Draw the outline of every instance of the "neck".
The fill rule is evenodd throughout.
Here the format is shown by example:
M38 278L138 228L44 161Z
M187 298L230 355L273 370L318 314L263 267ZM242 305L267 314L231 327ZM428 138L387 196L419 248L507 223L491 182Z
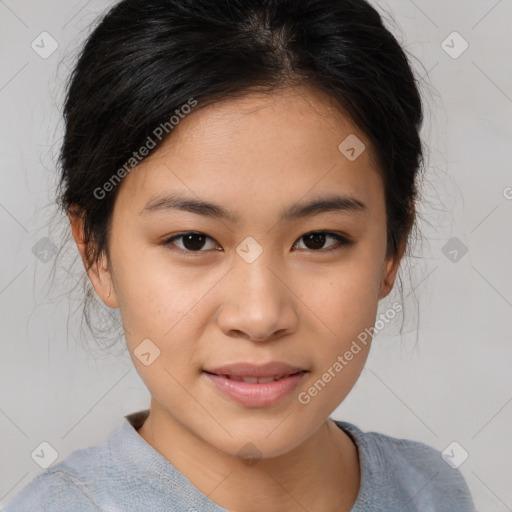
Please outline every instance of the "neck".
M331 420L326 420L317 431L304 442L289 452L277 457L260 459L251 463L216 449L159 409L152 404L150 415L138 432L141 437L160 453L204 494L220 506L234 512L254 512L264 510L270 512L289 512L306 509L311 512L349 512L356 499L360 484L360 467L357 449L350 437Z

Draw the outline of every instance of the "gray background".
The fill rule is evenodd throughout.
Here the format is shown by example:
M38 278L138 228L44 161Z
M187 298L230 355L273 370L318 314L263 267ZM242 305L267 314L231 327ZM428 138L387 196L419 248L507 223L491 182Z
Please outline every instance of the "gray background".
M416 247L418 256L403 266L405 323L401 337L399 319L375 337L367 365L350 395L332 416L354 423L364 429L421 441L442 450L455 440L470 455L460 467L470 487L479 511L512 511L512 265L512 171L511 167L512 113L512 0L493 0L392 0L374 3L379 10L391 12L398 25L387 24L413 57L413 64L421 80L427 113L423 135L429 147L420 226L424 242ZM68 316L79 306L80 288L68 299L82 264L77 261L72 272L60 271L55 288L47 280L67 225L50 223L56 210L52 205L55 183L55 160L62 134L61 108L64 82L90 23L113 2L54 0L44 2L0 0L0 162L1 168L0 207L1 264L0 269L0 328L2 355L0 361L0 504L10 497L42 470L30 456L43 440L51 444L62 461L72 450L103 442L126 414L148 407L150 397L127 355L98 355L78 346L80 313L68 324ZM52 55L43 59L30 45L45 31L60 45ZM77 250L68 243L66 260L70 266ZM470 45L459 57L462 40L451 33L455 31ZM395 294L380 305L383 312L399 295ZM45 39L45 51L51 48L49 39Z

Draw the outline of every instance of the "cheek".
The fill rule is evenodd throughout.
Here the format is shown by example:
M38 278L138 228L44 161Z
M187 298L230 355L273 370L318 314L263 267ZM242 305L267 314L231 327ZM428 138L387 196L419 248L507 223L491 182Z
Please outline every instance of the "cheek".
M337 406L347 395L357 380L367 359L371 343L371 329L374 325L378 307L378 288L380 263L374 255L379 251L360 250L344 263L321 278L317 274L317 286L311 286L308 305L315 314L316 336L320 333L322 350L315 351L315 375L310 384L311 398L325 384L330 390L319 399L314 407L324 408L329 411Z
M198 330L197 320L194 316L193 304L174 294L164 292L172 289L163 282L158 283L160 295L149 292L153 289L151 281L145 283L147 289L139 292L135 289L128 306L122 313L123 321L125 325L127 347L130 352L135 367L153 396L163 392L164 395L181 396L182 386L188 387L195 370L195 355L197 350Z
M200 298L206 294L205 287L186 278L186 272L139 263L138 271L122 282L120 308L125 330L126 341L134 366L153 397L160 403L172 402L172 408L177 410L189 403L190 397L185 390L190 388L196 376L195 371L196 367L195 358L198 345L196 341L200 339L201 323L197 314L201 305Z
M353 261L337 268L331 268L328 273L322 276L317 275L316 283L304 283L304 289L309 291L303 296L308 298L305 302L317 317L325 322L327 331L338 340L341 334L344 339L348 334L356 335L374 323L378 306L378 292L380 280L378 263L372 260L354 257Z
M330 414L346 397L359 377L367 359L371 343L371 329L375 322L378 304L374 282L375 274L368 266L360 266L357 272L355 267L351 267L351 272L341 272L324 281L323 285L317 287L308 305L315 314L315 336L319 341L313 345L321 346L323 350L315 350L313 373L299 400L301 404L307 403L309 407L321 414Z
M134 250L130 256L116 262L116 291L128 347L132 353L144 339L149 339L160 349L162 360L170 353L174 354L172 360L167 362L173 367L178 366L183 359L188 359L193 348L194 330L198 328L196 309L200 305L201 297L206 296L211 281L198 276L194 279L194 273L189 270L164 264L165 258L155 258L145 261L142 252L139 258ZM187 344L179 341L183 339L187 339Z

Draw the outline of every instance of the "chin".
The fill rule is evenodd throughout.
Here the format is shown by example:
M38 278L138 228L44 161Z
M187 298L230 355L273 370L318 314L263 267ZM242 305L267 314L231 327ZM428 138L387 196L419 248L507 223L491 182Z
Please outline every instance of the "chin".
M203 439L217 449L228 455L237 457L246 462L250 466L251 459L255 461L262 459L268 459L278 457L287 454L299 445L307 438L307 433L302 433L291 424L284 426L281 414L279 418L258 422L250 419L250 424L245 425L246 421L244 418L244 425L239 424L235 426L226 424L225 428L231 435L224 435L220 438L212 438L208 436Z

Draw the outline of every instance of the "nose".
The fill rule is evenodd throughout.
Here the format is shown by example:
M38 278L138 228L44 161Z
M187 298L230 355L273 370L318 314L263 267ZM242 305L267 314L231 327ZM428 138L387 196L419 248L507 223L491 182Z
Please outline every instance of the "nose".
M249 263L241 259L235 262L234 267L225 279L223 287L219 290L221 301L217 317L218 326L226 336L242 338L257 342L271 341L293 332L297 329L299 317L297 313L297 299L290 281L290 276L269 265L269 261L262 254L257 260Z

